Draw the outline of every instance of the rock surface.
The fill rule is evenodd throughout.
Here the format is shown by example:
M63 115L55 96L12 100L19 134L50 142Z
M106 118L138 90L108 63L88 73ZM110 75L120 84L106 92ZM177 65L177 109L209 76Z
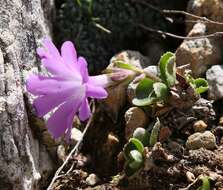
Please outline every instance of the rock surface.
M125 116L125 120L126 124L125 129L125 136L126 140L127 140L132 137L133 133L135 130L135 129L140 127L143 128L146 126L148 119L144 111L141 109L137 107L132 107L126 111Z
M195 14L202 17L206 17L210 19L215 21L222 22L223 20L223 13L222 15L223 9L223 1L221 0L191 0L188 2L187 11L193 14ZM208 27L208 31L211 32L221 31L223 30L223 26L221 25L213 24L209 24ZM191 26L192 27L190 23L187 24L187 29L188 31L191 30ZM188 16L185 18L189 20L192 18L189 16Z
M214 65L206 72L206 76L209 86L209 92L208 90L209 97L210 99L217 100L223 98L223 66L221 65Z
M220 50L219 45L215 40L207 38L199 38L201 39L185 40L183 42L177 50L176 53L176 60L177 66L189 64L191 68L194 77L199 77L203 75L206 71L210 65L214 65L219 63L221 55L220 54ZM206 34L207 30L207 28L205 24L201 23L197 23L193 28L188 35L189 37L194 36L201 36Z
M114 122L114 123L117 122L118 116L118 115L126 103L126 91L128 84L129 83L123 82L119 84L118 85L109 87L107 90L109 95L108 96L103 102L103 106L106 110L108 114ZM128 51L123 51L111 58L110 63L107 68L108 69L113 69L115 66L115 61L117 60L121 60L125 63L132 65L139 68L144 68L150 64L149 60L138 52L137 51L133 51L127 50Z
M201 148L212 149L216 148L216 139L214 135L209 131L206 131L202 133L199 132L195 133L188 137L188 139L186 143L186 147L189 149L197 149Z
M43 189L47 182L47 178L53 173L53 163L45 146L37 139L32 130L32 124L28 122L27 107L25 104L24 94L25 90L24 85L26 77L29 73L41 71L41 69L36 56L36 49L39 45L39 41L42 37L50 35L50 30L46 23L48 22L44 16L44 11L42 8L42 3L47 4L45 12L50 17L53 3L53 0L47 1L34 0L30 1L5 0L1 1L0 12L0 97L0 180L0 189L3 190L34 190ZM32 100L31 99L28 94L26 99Z

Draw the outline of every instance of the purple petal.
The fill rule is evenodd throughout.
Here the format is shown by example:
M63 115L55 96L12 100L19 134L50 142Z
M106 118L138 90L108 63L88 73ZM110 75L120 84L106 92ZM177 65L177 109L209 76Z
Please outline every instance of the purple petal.
M77 54L74 46L72 42L68 41L67 41L65 42L64 42L61 48L61 54L65 62L76 67L77 65Z
M112 82L111 81L108 75L104 74L103 75L91 76L89 78L88 84L89 83L93 85L104 87L110 86L108 85Z
M52 55L53 58L58 62L61 58L60 54L58 50L51 40L49 38L45 38L43 41L43 45L44 47L50 55Z
M73 118L79 107L81 102L79 101L70 100L59 107L55 112L49 119L47 123L47 126L49 131L55 139L63 135L66 131L67 129L67 133L66 136L70 136L70 132L72 127L72 122Z
M98 99L103 99L107 97L108 95L107 91L102 87L92 85L88 83L87 82L86 88L87 86L86 96L89 97L95 98Z
M28 79L26 83L26 87L28 91L35 95L46 95L58 93L61 93L66 90L71 89L76 89L81 85L80 81L66 81L58 77L48 77L37 75L31 75Z
M83 57L79 57L78 59L78 63L80 70L81 76L82 74L83 81L84 83L88 81L89 80L89 76L88 72L87 63L86 59Z
M79 111L79 117L81 121L85 121L86 120L91 116L91 112L90 107L88 101L88 99L86 98L82 101Z
M39 97L34 100L34 107L36 108L37 114L40 118L41 117L43 116L62 103L68 100L73 96L74 92L70 90L66 91L65 91L59 94L50 95L46 95L42 96Z
M75 71L70 69L64 64L61 63L63 62L57 62L54 58L50 57L51 58L43 58L42 61L43 66L51 73L54 75L58 76L65 79L81 80L81 77L79 73L77 72L73 72Z

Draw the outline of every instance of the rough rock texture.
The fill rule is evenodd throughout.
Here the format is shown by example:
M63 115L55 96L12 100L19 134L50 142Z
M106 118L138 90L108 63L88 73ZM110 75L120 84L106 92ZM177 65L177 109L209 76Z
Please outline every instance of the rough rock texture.
M49 36L49 28L47 25L48 21L44 17L43 10L41 4L47 4L45 12L50 16L50 11L54 1L46 1L34 0L30 1L20 0L2 0L0 8L0 190L27 190L40 189L46 182L53 169L53 163L46 149L34 135L33 131L31 130L32 126L28 121L27 110L24 99L24 85L25 79L29 73L41 71L35 52L39 39L47 35ZM28 96L29 101L32 98Z
M220 60L221 54L220 56L220 51L219 44L215 41L217 40L206 38L199 38L201 39L185 40L176 51L176 58L177 66L189 64L191 68L193 75L196 77L202 76L206 71L210 65L218 64ZM193 28L188 35L189 37L194 36L199 36L206 35L207 29L206 25L202 23L197 23Z
M125 120L126 124L125 129L125 136L126 140L127 140L132 137L133 133L135 130L135 129L140 127L142 128L146 127L146 125L148 121L148 119L145 113L141 108L136 107L132 107L126 111L125 116Z
M217 100L223 98L223 66L221 65L214 65L207 71L206 76L209 86L209 92L208 90L209 96L209 98L212 99Z
M188 139L186 143L186 147L189 149L197 149L201 148L212 149L216 148L217 144L216 146L216 139L214 135L214 133L213 135L210 131L206 131L202 133L199 132L195 133L188 137Z
M221 0L190 0L188 4L187 11L191 13L195 14L202 17L206 17L215 21L222 22L223 20L223 13L222 15L223 9L223 1ZM208 31L211 32L221 31L223 30L223 26L221 25L212 24L208 24ZM187 30L190 31L192 26L189 22L187 25ZM192 18L188 16L187 19L189 20Z
M109 94L107 98L103 101L103 105L105 109L106 109L108 114L114 122L117 122L119 112L121 111L126 104L126 94L128 83L124 82L121 83L115 86L112 86L107 89ZM142 68L144 68L150 64L150 61L145 57L138 52L137 51L133 51L127 50L128 51L123 51L117 54L111 58L110 63L107 68L107 69L111 69L115 67L115 61L117 60L121 60L126 63L130 64L141 69Z

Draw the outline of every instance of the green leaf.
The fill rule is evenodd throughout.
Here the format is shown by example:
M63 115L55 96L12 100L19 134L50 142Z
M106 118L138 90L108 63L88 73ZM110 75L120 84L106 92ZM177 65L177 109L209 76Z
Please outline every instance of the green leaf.
M169 52L166 52L161 58L159 62L160 76L160 77L165 84L169 87L173 86L175 84L176 80L176 70L175 59L175 55L173 53Z
M131 168L128 163L127 165L126 163L125 169L124 167L124 171L127 177L129 177L136 173L138 170L136 169Z
M204 176L200 177L200 180L202 180L202 185L196 190L211 190L210 182L210 178L207 176Z
M160 121L157 117L157 120L153 127L152 132L151 130L150 141L150 146L152 146L158 141L158 137L160 128Z
M130 158L127 162L124 170L126 175L129 177L133 175L136 172L142 167L144 163L144 159L142 153L140 153L140 152L136 150L134 150L130 151L130 155L129 153Z
M197 94L198 93L200 94L207 91L209 87L208 88L208 83L205 79L201 78L198 78L193 81L195 90Z
M134 169L138 169L143 165L144 161L142 153L140 153L140 152L136 150L132 150L130 153L131 162L130 160L129 165L129 166Z
M169 93L168 88L165 84L160 82L157 82L153 84L154 91L156 95L159 100L165 100L168 96Z
M124 146L124 151L123 149L125 159L127 160L131 160L130 153L132 150L136 150L140 152L141 153L143 153L144 149L144 147L142 143L137 139L136 138L132 138L128 140L130 141Z
M156 98L156 96L153 87L154 81L150 79L146 78L142 79L144 80L141 80L136 89L136 96L133 100L132 103L137 106L146 106L151 104L155 102Z
M119 60L117 60L116 62L115 60L115 65L116 67L125 69L134 71L138 72L142 72L140 69L132 65L131 65Z
M143 128L138 128L134 131L133 136L133 138L135 138L139 140L143 143L144 146L148 146L149 144L149 134L147 130Z

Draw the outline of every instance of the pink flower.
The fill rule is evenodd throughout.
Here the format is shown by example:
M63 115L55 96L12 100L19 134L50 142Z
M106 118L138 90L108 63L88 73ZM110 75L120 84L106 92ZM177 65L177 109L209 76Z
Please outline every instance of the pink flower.
M48 120L47 125L49 131L55 139L65 134L67 139L69 139L72 127L72 123L74 116L78 113L80 120L84 121L90 117L91 113L87 97L99 99L107 98L107 93L104 87L108 86L109 80L106 75L90 76L88 74L87 63L84 57L78 57L75 49L72 43L68 41L64 42L61 48L61 55L53 43L48 39L43 40L43 47L36 50L41 59L43 65L49 72L51 76L32 75L28 79L26 85L28 91L34 95L39 96L34 101L34 107L36 108L38 116L41 117L45 115L49 112L57 108Z

